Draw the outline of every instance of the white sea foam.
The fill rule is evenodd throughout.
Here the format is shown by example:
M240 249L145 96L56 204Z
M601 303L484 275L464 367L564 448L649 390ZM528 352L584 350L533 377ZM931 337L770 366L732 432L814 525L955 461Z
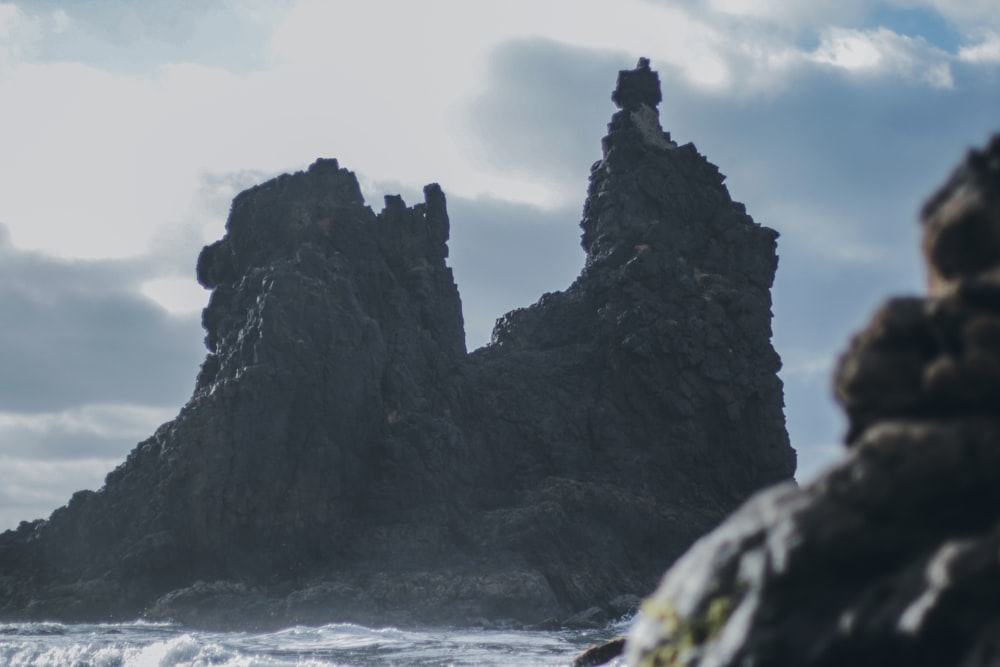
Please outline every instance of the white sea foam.
M477 666L482 667L566 665L584 648L627 632L628 621L621 621L598 630L552 632L460 629L404 630L393 628L371 628L349 624L334 624L318 627L299 626L271 633L225 633L196 631L166 624L139 623L95 625L67 625L51 623L0 624L0 665L15 667L373 667L377 665L402 665L420 667Z

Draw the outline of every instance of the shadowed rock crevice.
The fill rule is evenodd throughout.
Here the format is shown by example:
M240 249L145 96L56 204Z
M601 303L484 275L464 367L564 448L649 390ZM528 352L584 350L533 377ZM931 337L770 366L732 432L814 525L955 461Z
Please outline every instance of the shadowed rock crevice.
M785 666L890 665L984 667L997 664L1000 653L1000 303L1000 137L995 137L985 149L972 151L943 188L929 200L922 213L930 296L890 299L849 346L836 371L836 394L849 419L847 459L803 489L783 484L756 496L714 532L697 543L666 575L657 593L643 604L643 619L628 641L629 665Z
M139 445L97 492L82 492L49 518L0 536L0 616L42 618L170 618L201 625L268 625L345 620L366 623L476 623L506 619L535 624L588 610L588 620L622 612L613 601L651 589L661 569L755 490L792 475L795 461L784 428L778 358L770 344L770 288L776 265L775 232L757 224L729 196L720 173L691 144L679 146L658 126L658 76L645 64L621 74L603 159L594 165L582 224L586 263L574 285L499 318L491 345L466 353L459 293L447 263L449 222L443 190L431 184L415 207L389 196L378 215L364 204L355 175L330 159L250 189L234 198L224 238L206 247L197 261L198 280L213 293L203 316L208 351L191 400L176 418Z

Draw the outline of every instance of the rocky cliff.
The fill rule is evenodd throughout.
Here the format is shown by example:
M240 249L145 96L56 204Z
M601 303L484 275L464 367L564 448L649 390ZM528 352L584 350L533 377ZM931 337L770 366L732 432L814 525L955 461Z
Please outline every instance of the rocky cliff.
M586 609L589 621L626 610L635 595L650 590L663 568L757 489L793 475L795 460L784 429L778 357L770 345L770 288L776 267L775 232L757 224L729 197L720 172L689 144L680 147L659 127L659 79L645 61L620 75L603 159L594 165L582 224L586 263L573 285L499 319L490 345L467 354L459 294L447 264L449 225L445 196L436 184L425 187L424 202L411 207L392 196L378 215L365 205L354 174L328 159L245 191L234 199L224 238L202 250L197 277L213 293L203 316L208 352L191 399L176 418L138 445L98 492L80 492L49 518L0 535L0 616L79 619L145 616L205 625L267 625L344 620L372 623L471 623L500 618L535 624Z
M924 249L929 271L930 296L891 299L852 342L837 369L836 393L849 418L847 459L803 489L786 483L758 495L678 562L645 606L643 620L628 641L629 664L654 666L833 666L838 665L995 666L1000 658L1000 135L983 151L972 151L945 186L930 199L923 212Z

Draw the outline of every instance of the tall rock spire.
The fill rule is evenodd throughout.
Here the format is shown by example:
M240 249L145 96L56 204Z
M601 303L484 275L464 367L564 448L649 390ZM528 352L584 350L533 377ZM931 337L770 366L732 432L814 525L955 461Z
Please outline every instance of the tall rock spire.
M657 77L645 63L621 76L616 95L623 107L610 122L604 157L593 169L582 225L587 264L573 285L499 319L491 345L468 354L464 347L460 298L446 261L450 221L441 187L427 186L423 202L410 207L392 196L378 215L365 205L355 176L331 159L249 189L234 199L225 237L201 251L197 278L213 293L203 316L208 350L193 396L180 414L135 449L98 492L81 492L49 519L0 535L0 617L105 618L139 614L205 625L274 625L342 620L366 623L477 623L484 618L539 623L598 606L597 618L620 614L655 582L662 568L754 491L793 474L795 461L784 428L778 358L770 344L770 287L776 264L774 232L755 223L728 195L717 170L690 145L677 147L660 129L654 108L660 97Z

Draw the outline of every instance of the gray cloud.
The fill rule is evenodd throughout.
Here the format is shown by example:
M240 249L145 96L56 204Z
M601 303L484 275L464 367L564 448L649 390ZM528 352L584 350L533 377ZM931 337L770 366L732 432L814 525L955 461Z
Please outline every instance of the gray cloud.
M98 459L119 459L134 447L136 443L150 436L157 425L167 421L177 413L178 407L158 409L126 404L87 405L86 406L53 413L0 413L0 455L27 461Z
M65 504L73 491L83 488L97 489L101 486L106 474L120 461L113 459L94 458L59 461L24 460L0 455L0 529L13 528L21 521L43 518L56 508Z
M968 146L980 144L1000 126L992 110L1000 107L1000 88L985 83L996 74L957 63L955 90L935 89L898 80L858 81L834 72L804 72L781 97L731 108L688 94L664 105L665 123L696 139L700 149L727 172L733 197L743 201L758 221L778 229L780 262L773 293L775 346L788 364L837 355L885 297L924 289L915 211L942 180ZM838 441L843 433L843 421L832 401L829 372L810 377L785 372L788 429L794 443L803 450L811 444ZM805 453L803 461L818 466L818 457Z
M580 245L579 210L544 211L533 207L492 200L449 198L448 205L452 225L449 262L453 269L463 302L467 344L471 350L489 341L496 318L515 308L528 306L538 300L543 293L566 289L579 273L583 265L584 255Z
M152 434L152 430L141 437L118 436L88 431L58 428L41 431L24 426L15 428L0 428L0 439L3 443L2 450L11 456L30 461L61 460L96 457L121 460L138 442Z
M11 245L6 229L0 224L0 369L0 529L15 526L18 521L45 516L81 487L98 488L103 478L137 442L149 436L157 425L170 418L189 397L203 352L198 316L173 317L139 293L139 283L157 275L155 264L147 259L86 261L69 261L21 251Z
M599 138L605 133L607 123L615 108L609 97L616 72L628 64L629 58L620 54L598 53L541 39L523 39L504 43L491 55L487 77L489 87L484 95L470 103L467 118L478 159L500 171L543 175L547 181L584 191L590 164L601 157Z
M202 355L200 323L196 316L179 317L169 315L138 292L138 283L147 276L140 261L66 261L17 250L6 243L0 247L0 309L5 314L0 332L0 365L5 371L0 387L0 412L51 412L87 404L120 402L156 406L180 405L189 396Z

